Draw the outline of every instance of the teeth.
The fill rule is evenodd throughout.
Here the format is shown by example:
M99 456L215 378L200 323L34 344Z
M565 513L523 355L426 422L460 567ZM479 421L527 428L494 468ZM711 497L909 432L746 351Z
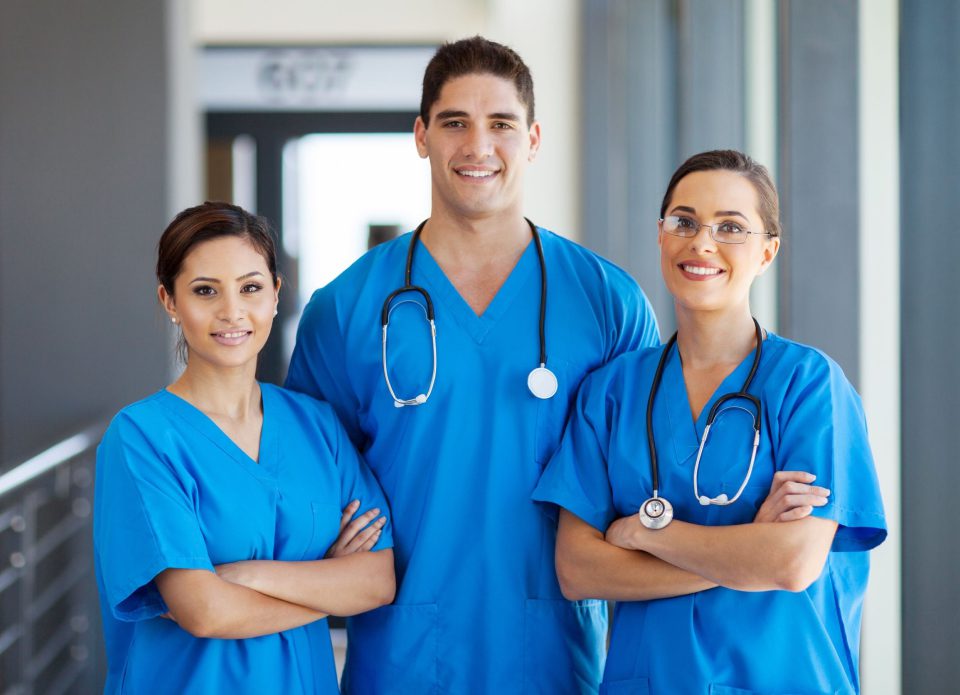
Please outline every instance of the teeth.
M476 178L483 178L491 176L496 172L490 171L465 170L463 171L458 171L459 174Z
M248 333L245 331L242 332L224 333L219 334L221 337L229 339L238 338L244 337Z
M715 268L699 266L685 265L681 265L682 269L691 274L706 276L718 275L722 272L719 268Z

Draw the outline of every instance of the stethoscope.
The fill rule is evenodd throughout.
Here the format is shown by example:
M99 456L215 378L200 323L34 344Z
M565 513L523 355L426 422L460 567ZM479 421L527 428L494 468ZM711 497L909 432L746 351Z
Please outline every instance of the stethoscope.
M414 252L422 230L427 221L425 220L415 229L409 244L406 260L404 285L389 294L383 304L381 314L382 336L382 362L384 378L395 407L415 406L425 404L432 392L435 384L437 368L437 350L434 306L430 295L426 289L412 284L411 280ZM412 398L400 398L396 393L390 381L387 365L388 324L391 314L396 308L405 303L413 303L423 311L430 328L432 347L432 373L427 391ZM526 221L530 227L537 253L541 278L539 317L539 366L531 370L527 379L528 390L538 399L548 399L554 396L558 389L558 381L555 375L547 366L545 335L547 289L547 276L545 260L540 236L535 225L528 218ZM421 294L425 304L409 299L393 303L398 296L410 292Z
M753 318L756 334L756 344L753 361L750 371L740 390L720 397L710 409L697 454L693 475L693 493L702 506L713 505L725 506L733 504L741 495L751 477L760 439L761 405L759 398L747 392L756 373L762 354L763 332L757 320ZM745 411L753 416L754 437L752 453L746 475L734 496L730 499L724 492L714 498L699 493L698 477L701 458L712 424L722 405L730 400L748 400L754 407L754 411L742 406L730 406ZM646 423L650 462L653 495L642 504L639 511L640 522L648 529L661 529L668 525L673 517L673 507L667 499L659 496L659 474L653 427L653 405L668 356L677 339L675 332L666 345L660 358L651 387L646 412Z

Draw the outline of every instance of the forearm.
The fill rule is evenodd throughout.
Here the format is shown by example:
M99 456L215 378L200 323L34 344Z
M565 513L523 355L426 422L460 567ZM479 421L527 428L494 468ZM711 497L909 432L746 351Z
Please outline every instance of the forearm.
M683 570L645 552L620 548L605 541L601 533L564 509L561 514L556 553L556 569L563 593L569 599L598 598L621 601L649 600L684 595L714 588L715 584L694 573Z
M272 634L303 626L325 617L324 613L259 593L249 588L228 582L205 570L167 570L157 577L156 581L170 611L170 615L181 627L197 637L227 639L240 639Z
M836 522L810 517L802 520L783 523L759 523L725 526L702 526L675 520L666 528L654 531L636 525L634 547L650 553L671 564L704 577L725 587L742 591L803 590L819 576L827 557L836 527Z
M392 602L395 591L395 582L392 549L375 552L360 552L340 557L311 561L290 562L276 561L246 561L218 567L218 571L228 580L274 598L293 603L327 614L346 616L357 614Z

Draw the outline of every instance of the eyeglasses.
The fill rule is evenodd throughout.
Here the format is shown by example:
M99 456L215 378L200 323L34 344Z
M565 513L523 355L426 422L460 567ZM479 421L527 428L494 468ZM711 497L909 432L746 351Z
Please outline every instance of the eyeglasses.
M707 227L711 238L718 243L731 244L743 244L750 234L762 236L772 236L766 232L757 232L751 231L732 221L724 221L713 225L700 223L691 217L683 216L669 216L659 220L664 231L672 235L685 238L691 238L697 235L701 227Z

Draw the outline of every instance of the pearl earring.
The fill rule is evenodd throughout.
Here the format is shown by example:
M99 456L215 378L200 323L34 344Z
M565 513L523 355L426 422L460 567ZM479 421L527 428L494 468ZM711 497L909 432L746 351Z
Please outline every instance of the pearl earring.
M178 319L175 317L170 317L171 323L175 325L178 324Z
M275 308L274 313L273 311L273 316L277 316L278 314L278 308Z

